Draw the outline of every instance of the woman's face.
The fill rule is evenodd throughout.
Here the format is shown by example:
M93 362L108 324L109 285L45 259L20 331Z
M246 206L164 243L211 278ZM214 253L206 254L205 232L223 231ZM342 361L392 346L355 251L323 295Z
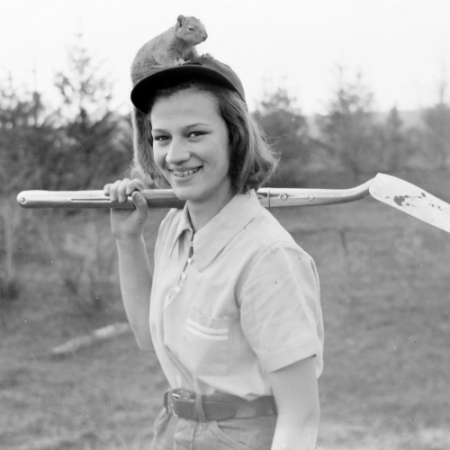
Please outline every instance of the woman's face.
M170 184L178 198L185 200L192 204L209 205L226 202L231 197L231 181L229 175L229 148L227 127L218 110L217 100L209 93L192 89L186 89L173 94L168 97L162 97L156 100L150 114L150 119L152 126L153 147L155 162Z

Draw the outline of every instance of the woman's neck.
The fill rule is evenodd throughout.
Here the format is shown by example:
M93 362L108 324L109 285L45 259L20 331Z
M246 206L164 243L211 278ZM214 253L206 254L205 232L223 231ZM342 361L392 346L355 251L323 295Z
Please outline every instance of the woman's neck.
M230 191L226 196L221 199L215 197L208 202L197 203L195 202L187 201L189 216L195 233L197 232L209 222L213 217L217 215L226 204L233 198L234 194Z

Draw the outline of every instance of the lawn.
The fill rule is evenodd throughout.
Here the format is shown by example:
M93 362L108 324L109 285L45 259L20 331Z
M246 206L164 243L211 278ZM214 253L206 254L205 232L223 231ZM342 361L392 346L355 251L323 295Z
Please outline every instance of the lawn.
M396 450L447 450L450 446L450 376L450 298L449 291L450 235L370 199L344 205L278 210L274 214L293 235L298 243L314 257L320 274L326 335L325 352L325 369L320 381L322 416L319 444L321 450L381 449ZM61 280L60 266L64 263L52 254L24 248L18 262L21 268L22 291L18 300L2 304L0 335L0 405L0 450L141 449L150 441L152 420L161 407L162 394L166 385L153 352L140 352L130 333L62 357L51 356L50 349L72 338L108 324L125 320L118 293L113 290L99 313L89 313L77 307ZM89 221L94 217L104 245L114 248L108 233L108 217L103 214L91 215ZM81 216L65 218L64 228L82 237L86 219ZM154 212L148 237L149 249L153 247L155 226L164 211Z

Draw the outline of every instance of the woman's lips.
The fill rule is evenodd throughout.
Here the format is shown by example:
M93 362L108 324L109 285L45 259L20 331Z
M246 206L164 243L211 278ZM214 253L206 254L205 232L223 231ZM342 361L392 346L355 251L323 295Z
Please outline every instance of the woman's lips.
M202 166L199 167L191 169L178 170L172 169L168 169L174 176L178 178L182 178L190 176L198 172L202 167Z

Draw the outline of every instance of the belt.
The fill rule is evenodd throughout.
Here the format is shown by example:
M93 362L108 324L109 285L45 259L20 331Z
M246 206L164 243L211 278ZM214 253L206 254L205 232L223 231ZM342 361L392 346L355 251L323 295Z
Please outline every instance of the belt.
M221 393L209 395L196 395L195 393L182 389L174 389L165 393L164 398L164 405L167 412L175 416L189 420L195 420L201 422L223 420L234 418L246 418L273 415L277 414L276 404L273 396L264 396L251 401L233 395Z

